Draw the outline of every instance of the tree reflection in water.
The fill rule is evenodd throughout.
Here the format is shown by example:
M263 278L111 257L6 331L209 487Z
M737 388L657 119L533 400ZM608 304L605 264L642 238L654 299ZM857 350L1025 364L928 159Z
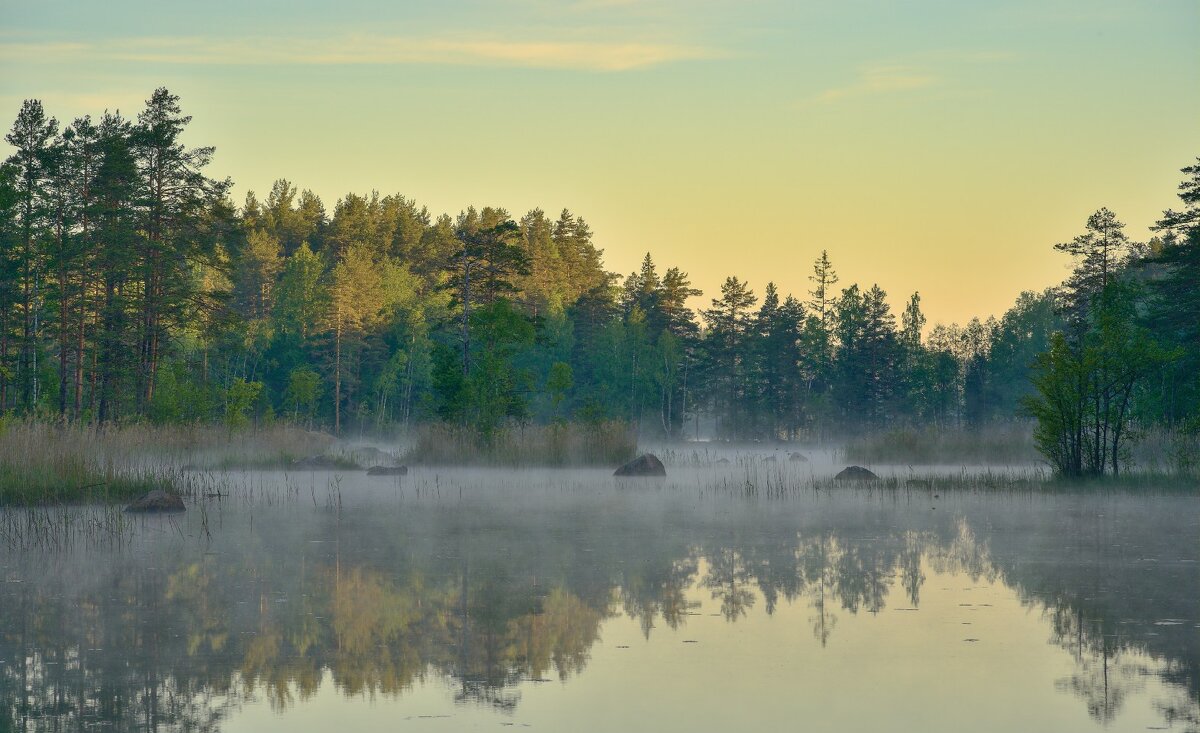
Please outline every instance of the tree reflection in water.
M220 552L203 554L184 541L148 540L144 551L4 555L5 582L0 597L0 721L17 730L119 728L212 730L245 703L265 698L278 711L313 696L327 679L347 696L397 696L431 677L451 680L456 699L510 710L520 703L520 682L582 674L606 618L625 613L648 639L658 623L677 630L696 606L695 591L710 595L727 621L735 624L757 608L771 615L783 604L807 604L814 637L823 647L835 642L838 614L879 613L892 599L919 608L927 570L1008 584L1029 607L1044 609L1053 641L1075 656L1075 669L1057 688L1080 697L1095 720L1108 723L1154 674L1171 685L1171 697L1154 703L1165 722L1198 725L1196 629L1161 618L1194 618L1197 579L1193 567L1118 561L1111 537L1083 543L1088 518L1075 517L1069 527L1030 526L1062 520L1031 513L1010 519L1025 531L998 531L994 517L913 521L903 528L852 515L818 518L697 514L663 525L660 515L601 512L587 516L569 509L486 516L446 507L413 507L388 517L319 515L305 524L292 516L242 537L230 531ZM1167 555L1169 533L1134 526L1144 556Z

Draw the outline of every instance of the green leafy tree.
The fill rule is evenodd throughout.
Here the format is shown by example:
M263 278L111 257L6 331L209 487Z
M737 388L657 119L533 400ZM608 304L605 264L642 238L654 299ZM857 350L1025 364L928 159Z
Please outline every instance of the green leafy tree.
M310 429L320 397L320 390L321 384L320 375L314 370L307 367L299 367L292 370L289 375L285 398L292 409L293 419L298 419L303 414Z
M556 420L562 420L561 407L566 398L568 393L574 385L573 377L570 365L564 362L556 362L552 365L546 380L546 389L550 392Z
M341 433L344 367L346 351L358 349L365 332L381 315L387 305L387 295L378 263L365 246L351 244L331 271L329 287L329 304L323 320L323 328L332 341L333 357L332 362L334 422L334 433Z
M247 414L258 400L263 387L262 382L249 382L239 378L230 383L225 392L225 401L224 420L231 437L233 432L246 426L250 422Z
M294 334L303 342L316 331L329 306L329 292L324 280L325 264L320 256L312 251L306 243L302 243L284 263L279 281L274 290L274 316L281 331Z

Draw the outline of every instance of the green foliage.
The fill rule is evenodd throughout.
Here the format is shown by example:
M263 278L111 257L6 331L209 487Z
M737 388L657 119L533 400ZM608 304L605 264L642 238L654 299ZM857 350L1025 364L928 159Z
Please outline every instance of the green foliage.
M211 419L214 414L214 406L211 392L203 384L191 378L185 364L178 362L170 362L160 371L158 383L149 413L150 418L157 423L195 423Z
M224 421L230 433L246 426L249 422L248 412L258 399L263 387L262 382L248 382L243 379L239 378L232 381L225 391L224 410Z
M527 395L533 375L514 367L513 360L519 351L532 345L534 340L534 328L529 319L517 311L508 300L501 298L477 310L471 319L474 342L472 349L471 370L457 386L461 393L451 398L458 407L458 414L449 415L473 426L486 441L506 419L523 420L528 414Z
M316 371L304 366L293 369L289 375L287 388L285 394L285 399L291 408L293 419L299 419L302 414L311 425L321 393L320 376Z
M1062 333L1054 334L1049 351L1038 357L1036 373L1033 382L1037 393L1025 399L1027 410L1038 421L1034 436L1040 451L1059 474L1068 477L1118 475L1122 464L1127 462L1133 412L1132 397L1138 384L1169 357L1134 320L1135 292L1130 285L1113 279L1087 308L1092 325L1077 341L1072 342Z
M558 413L569 391L574 385L572 371L570 365L564 362L555 362L552 366L546 380L546 390L550 393L556 420L562 418Z

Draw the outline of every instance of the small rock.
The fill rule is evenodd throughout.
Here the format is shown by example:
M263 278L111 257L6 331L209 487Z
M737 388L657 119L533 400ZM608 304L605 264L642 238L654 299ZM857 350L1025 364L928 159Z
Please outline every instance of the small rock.
M407 475L408 470L406 466L386 466L378 465L367 468L367 474L371 476L402 476Z
M793 462L808 462L809 459L803 454L798 452L794 452L789 455L789 460Z
M835 480L848 481L870 481L879 480L879 477L871 471L861 466L849 466L840 472L835 476Z
M763 462L767 462L772 463L776 462L776 458L774 455L770 455L763 458Z
M149 492L131 503L124 511L131 513L174 513L187 511L183 501L177 494L169 493L161 489L157 489Z
M715 464L722 465L726 465L730 463L730 459L722 457L715 461Z
M652 454L646 453L620 467L614 472L614 476L623 477L666 477L665 467L659 459Z

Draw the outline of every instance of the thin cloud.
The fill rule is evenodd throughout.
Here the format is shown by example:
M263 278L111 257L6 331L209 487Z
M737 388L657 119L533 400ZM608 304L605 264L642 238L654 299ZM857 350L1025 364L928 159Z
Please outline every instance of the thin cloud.
M679 61L720 57L719 51L695 46L651 42L561 41L434 38L430 39L383 36L344 36L333 39L281 39L135 38L93 43L0 43L0 60L52 59L56 61L97 61L106 60L148 63L210 65L363 65L440 64L604 71L625 71Z
M937 76L914 67L901 65L887 65L863 69L854 83L846 86L828 89L818 95L817 100L826 103L834 102L848 98L903 92L925 88L936 85L940 81Z

